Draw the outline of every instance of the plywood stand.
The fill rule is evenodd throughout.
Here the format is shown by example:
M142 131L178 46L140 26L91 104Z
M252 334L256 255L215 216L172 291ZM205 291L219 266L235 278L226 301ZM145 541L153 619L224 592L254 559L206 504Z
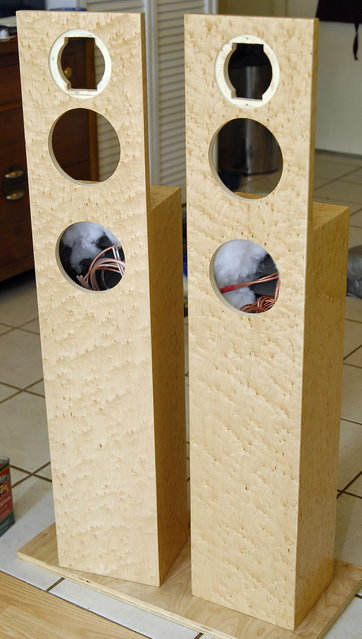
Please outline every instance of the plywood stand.
M18 13L19 46L41 338L59 556L62 565L159 586L188 537L185 436L181 201L179 189L170 187L148 189L147 138L146 134L143 15L129 14L27 11ZM121 151L118 167L107 181L90 184L68 178L57 164L51 152L51 128L65 111L81 107L98 112L111 123L119 138ZM100 224L111 231L122 244L127 269L118 285L100 292L84 290L63 273L56 253L60 236L69 225L85 221ZM69 37L93 37L104 54L105 70L96 90L72 89L59 82L59 53Z
M321 639L332 625L360 588L362 581L362 569L343 562L336 562L334 579L310 613L295 631L283 629L269 623L209 602L191 595L190 550L189 544L184 548L162 586L157 588L62 568L58 561L55 527L51 526L18 551L19 558L33 565L50 571L59 576L71 580L135 606L219 639L252 639L259 637L266 639Z

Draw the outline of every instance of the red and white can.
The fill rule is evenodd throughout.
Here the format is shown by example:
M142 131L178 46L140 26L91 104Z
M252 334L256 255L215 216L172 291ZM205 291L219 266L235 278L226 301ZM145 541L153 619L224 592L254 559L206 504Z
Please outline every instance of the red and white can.
M0 457L0 536L8 530L8 528L15 522L14 516L10 473L9 458L5 457Z

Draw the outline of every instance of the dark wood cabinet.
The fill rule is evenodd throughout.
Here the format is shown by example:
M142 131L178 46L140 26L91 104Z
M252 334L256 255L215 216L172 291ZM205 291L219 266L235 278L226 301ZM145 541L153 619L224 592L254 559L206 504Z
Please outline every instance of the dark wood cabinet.
M26 161L17 42L16 38L8 41L0 41L0 214L1 218L0 235L0 282L34 267ZM55 131L53 142L54 152L63 169L74 179L85 180L97 180L97 148L96 115L83 108L79 108L65 116L65 121ZM82 82L82 77L94 76L94 55L88 44L77 39L63 52L62 65L67 74L74 75L78 82Z
M0 43L0 214L1 218L0 235L0 281L21 273L33 267L33 254L27 181L27 173L21 99L21 93L17 46L16 39Z

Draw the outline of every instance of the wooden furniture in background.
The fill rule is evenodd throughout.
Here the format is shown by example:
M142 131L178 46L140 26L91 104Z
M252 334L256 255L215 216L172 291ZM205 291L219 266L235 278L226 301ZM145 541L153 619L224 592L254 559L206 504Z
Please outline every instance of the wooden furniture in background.
M1 227L0 250L0 282L33 268L34 264L28 190L27 169L25 150L17 37L7 41L0 41L0 205ZM63 167L76 178L97 180L98 175L96 122L94 114L78 110L67 115L68 135L64 136L60 128L55 131L54 142L58 158ZM62 65L71 81L91 84L94 80L94 52L89 42L85 43L78 39L69 43L63 54ZM44 166L41 175L42 182L47 182L48 176ZM35 50L34 54L35 60L38 54Z
M17 41L15 39L0 43L0 206L1 226L0 249L0 281L21 273L33 267L33 259L32 242L27 181L27 172L23 126L20 79L18 62Z
M348 226L348 208L312 204L313 183L316 21L304 20L218 16L186 16L185 35L188 192L190 442L191 477L191 563L193 595L290 629L296 628L333 579L336 500ZM218 177L209 146L220 128L235 118L250 118L270 129L280 145L284 166L279 184L268 196L239 197L227 189ZM228 306L209 274L215 252L224 242L237 239L249 240L266 249L280 273L280 295L272 310L254 316ZM273 73L270 86L261 99L237 98L227 77L227 62L237 41L261 42L271 61Z
M139 14L23 11L17 14L26 142L31 182L31 201L38 302L59 556L61 565L149 584L160 584L188 537L186 470L181 200L179 188L154 188L149 196L146 125L145 115L144 38L143 16ZM90 184L65 177L54 164L48 149L48 131L63 112L85 104L87 108L103 115L113 126L120 140L121 158L115 173L105 182ZM102 292L86 291L67 277L55 257L58 240L68 226L83 221L98 223L111 231L121 243L125 254L126 271L119 285ZM110 59L105 66L105 76L110 78L102 91L85 89L80 93L57 88L48 72L49 53L57 37L76 29L91 31L99 40ZM43 168L49 177L45 183L40 180ZM35 28L40 35L35 44L33 36Z

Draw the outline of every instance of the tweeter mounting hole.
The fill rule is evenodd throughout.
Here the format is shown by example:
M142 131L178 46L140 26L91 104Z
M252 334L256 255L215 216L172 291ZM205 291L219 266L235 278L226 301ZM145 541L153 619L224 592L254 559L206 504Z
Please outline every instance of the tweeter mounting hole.
M253 35L239 35L230 40L219 50L215 63L215 77L220 90L224 97L233 104L242 107L260 107L267 103L273 96L279 84L280 72L278 61L273 51L265 41Z
M101 40L94 34L84 30L79 29L68 31L59 36L52 45L49 55L49 67L51 76L58 87L65 93L73 97L80 99L85 99L93 97L99 94L106 86L111 76L111 59L107 48ZM88 85L90 81L85 77L81 80L77 80L77 69L73 69L71 64L63 64L66 57L67 49L73 51L77 46L78 50L76 66L82 66L82 62L79 59L79 47L82 39L86 39L84 54L87 57L83 61L83 66L95 65L93 72L97 77L97 67L102 69L99 79L96 77L95 86ZM91 43L93 51L89 48Z

